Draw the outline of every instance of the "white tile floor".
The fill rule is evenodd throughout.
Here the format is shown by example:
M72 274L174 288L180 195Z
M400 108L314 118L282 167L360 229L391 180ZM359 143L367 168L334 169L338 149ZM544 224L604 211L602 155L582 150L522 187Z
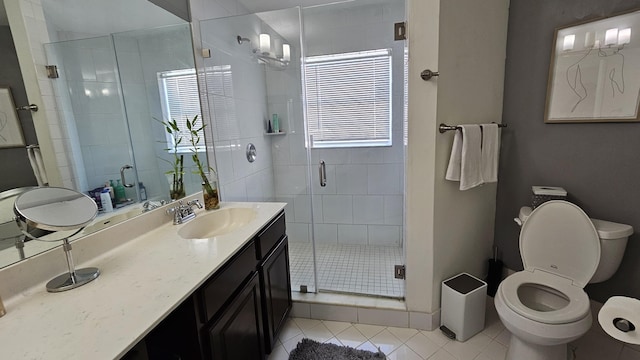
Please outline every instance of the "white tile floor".
M464 343L446 338L439 330L431 331L424 331L406 328L389 327L301 318L290 318L280 333L278 341L268 360L288 360L289 352L294 349L299 341L306 337L321 342L328 342L373 351L379 348L386 354L389 360L504 360L511 335L504 327L500 321L494 307L492 298L487 298L487 307L485 329ZM626 345L611 338L602 331L596 320L592 328L586 335L569 345L575 349L576 360L640 360L640 346ZM596 305L593 310L597 316L598 307Z
M394 278L394 265L403 263L403 257L402 248L382 246L331 244L333 245L317 244L318 278L321 290L399 298L404 296L404 282ZM311 243L289 242L292 291L298 291L301 285L307 285L310 292L315 290L313 283L313 272L312 249Z

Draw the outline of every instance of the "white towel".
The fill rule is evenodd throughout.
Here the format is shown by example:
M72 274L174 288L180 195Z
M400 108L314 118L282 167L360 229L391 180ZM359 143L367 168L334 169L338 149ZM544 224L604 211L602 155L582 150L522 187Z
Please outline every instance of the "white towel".
M447 180L460 181L460 190L466 190L482 184L481 157L481 129L479 125L461 125L462 131L456 131L448 168L445 177Z
M483 183L497 182L498 178L498 173L499 151L500 146L499 139L499 128L497 124L481 124L482 132L481 170Z
M37 146L28 146L27 149L28 157L36 179L39 186L48 186L48 180L40 150Z

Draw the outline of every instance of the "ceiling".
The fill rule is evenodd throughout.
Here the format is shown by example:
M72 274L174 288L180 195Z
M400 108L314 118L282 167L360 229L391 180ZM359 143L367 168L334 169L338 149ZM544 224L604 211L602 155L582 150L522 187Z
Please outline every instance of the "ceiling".
M330 4L328 3L355 1L353 0L238 0L238 3L245 7L249 13L254 13L272 10L275 9L283 9L298 6L305 7L319 5Z
M146 0L42 0L43 8L47 22L58 30L101 35L132 30L147 29L165 25L182 24L183 20Z

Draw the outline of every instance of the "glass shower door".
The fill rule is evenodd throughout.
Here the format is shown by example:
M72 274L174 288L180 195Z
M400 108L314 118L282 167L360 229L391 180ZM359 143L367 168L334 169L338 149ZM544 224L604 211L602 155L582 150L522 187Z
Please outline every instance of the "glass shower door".
M300 59L302 55L300 13L298 8L201 21L202 48L210 50L211 57L205 59L205 83L200 85L206 90L215 154L223 201L277 201L286 203L286 224L289 241L292 291L316 292L312 219L318 219L319 212L311 206L309 153L305 143L305 129L301 98L302 88ZM255 149L256 159L247 158L246 151L252 144Z
M396 265L404 265L404 194L405 142L404 135L405 119L405 41L393 41L394 23L404 21L405 0L367 1L355 1L304 8L302 12L305 30L304 93L308 141L312 162L317 168L312 179L311 195L315 214L313 227L315 240L319 291L362 294L398 298L404 297L404 280L394 278Z

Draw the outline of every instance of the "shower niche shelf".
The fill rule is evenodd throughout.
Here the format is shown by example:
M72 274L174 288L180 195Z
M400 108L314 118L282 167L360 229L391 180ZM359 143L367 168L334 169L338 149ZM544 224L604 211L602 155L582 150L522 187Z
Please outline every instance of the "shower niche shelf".
M282 131L277 133L274 132L270 133L266 132L263 134L266 136L274 136L285 135L288 133L286 132Z

